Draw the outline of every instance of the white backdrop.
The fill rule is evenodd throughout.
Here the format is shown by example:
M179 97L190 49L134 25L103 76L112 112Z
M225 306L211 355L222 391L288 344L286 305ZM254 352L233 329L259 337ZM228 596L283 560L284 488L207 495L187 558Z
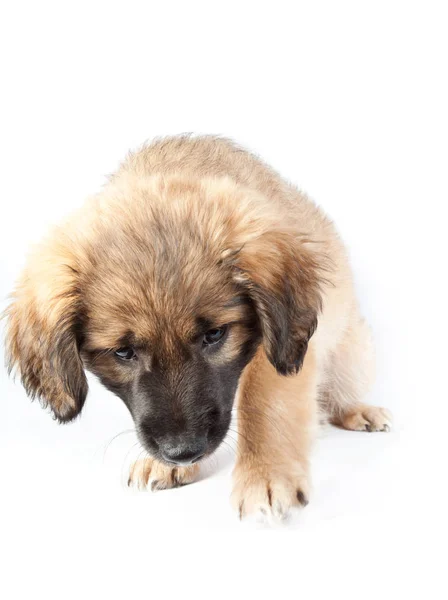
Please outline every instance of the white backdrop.
M38 404L31 404L20 386L0 371L0 595L4 598L115 598L137 594L231 597L275 597L396 598L412 592L433 599L447 597L441 569L446 566L439 544L446 540L447 524L445 505L447 388L446 383L447 296L446 285L447 233L447 23L444 2L383 1L371 2L252 2L113 2L28 2L19 0L2 5L0 21L1 83L0 189L1 215L0 295L3 309L28 249L47 229L98 189L128 150L155 136L184 132L224 134L255 151L314 198L335 220L350 250L363 311L373 327L378 353L378 379L369 401L393 410L396 428L389 434L363 434L330 429L323 432L313 455L314 489L310 505L286 526L270 531L251 523L240 523L229 505L233 453L224 450L207 465L208 476L192 486L154 494L130 492L125 488L126 466L135 439L130 431L133 423L122 403L93 381L83 416L73 424L58 427Z

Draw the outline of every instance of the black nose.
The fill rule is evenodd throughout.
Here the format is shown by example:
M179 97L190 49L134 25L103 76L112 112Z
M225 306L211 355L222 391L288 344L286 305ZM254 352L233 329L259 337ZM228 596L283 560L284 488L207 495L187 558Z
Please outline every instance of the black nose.
M205 437L200 437L193 440L186 441L176 440L168 440L158 444L163 458L167 462L179 465L186 465L194 463L204 456L207 448L207 441Z

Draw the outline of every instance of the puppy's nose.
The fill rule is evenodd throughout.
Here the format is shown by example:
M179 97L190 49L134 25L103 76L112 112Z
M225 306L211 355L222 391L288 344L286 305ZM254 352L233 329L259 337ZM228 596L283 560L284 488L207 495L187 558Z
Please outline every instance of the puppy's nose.
M205 437L201 437L187 442L183 441L177 441L171 440L160 444L160 449L163 459L167 462L182 466L191 464L199 460L205 454L207 447L207 441Z

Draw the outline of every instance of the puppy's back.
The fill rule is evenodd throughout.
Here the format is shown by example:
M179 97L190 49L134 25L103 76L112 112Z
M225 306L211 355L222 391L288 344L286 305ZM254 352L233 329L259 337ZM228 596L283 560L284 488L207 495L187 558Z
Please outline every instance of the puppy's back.
M199 136L185 134L156 140L129 154L113 178L145 178L155 175L167 176L178 175L195 179L208 178L230 178L237 184L261 193L282 211L286 209L292 224L295 221L301 230L312 236L316 234L321 237L335 236L335 231L332 223L322 211L304 194L285 180L272 168L256 155L246 150L231 140L213 135Z

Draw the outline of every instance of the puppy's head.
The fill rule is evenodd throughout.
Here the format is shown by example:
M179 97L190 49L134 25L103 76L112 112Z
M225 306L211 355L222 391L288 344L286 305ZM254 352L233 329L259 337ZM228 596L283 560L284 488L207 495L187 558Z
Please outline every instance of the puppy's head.
M123 400L133 416L142 445L158 460L186 465L214 451L226 435L240 375L260 346L279 373L286 376L299 370L315 327L320 303L318 259L309 244L271 215L262 199L226 180L194 182L176 179L156 180L144 187L111 184L106 196L91 205L90 210L51 237L32 258L8 311L9 323L7 342L10 366L17 367L28 394L48 404L59 421L69 421L80 413L88 390L84 367L96 374L104 385Z

